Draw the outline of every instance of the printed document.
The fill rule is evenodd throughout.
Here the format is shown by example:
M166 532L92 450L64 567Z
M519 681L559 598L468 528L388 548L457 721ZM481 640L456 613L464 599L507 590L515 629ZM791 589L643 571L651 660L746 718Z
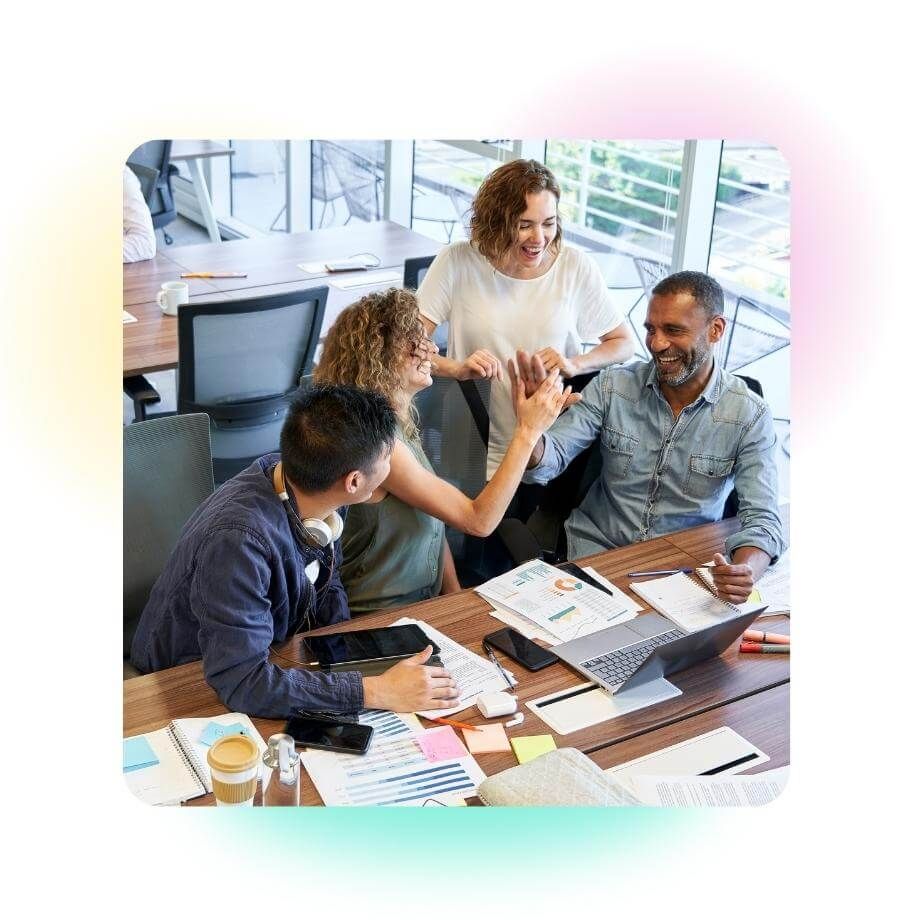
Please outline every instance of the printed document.
M448 716L475 705L477 697L484 692L508 691L508 686L495 666L491 661L470 651L425 622L403 617L392 625L417 624L440 649L440 659L456 682L460 695L458 703L452 708L421 711L417 714L428 718ZM504 669L513 685L515 679L512 673Z
M646 805L669 807L721 807L758 806L771 802L781 793L787 782L789 766L747 776L696 776L688 777L666 776L634 776L632 782L642 803Z
M632 605L622 597L610 596L580 580L539 560L533 560L487 582L474 590L494 606L524 616L562 641L585 635L629 619L634 612Z
M364 756L317 750L306 750L300 755L304 766L326 805L401 805L450 804L458 796L465 798L475 795L485 776L473 757L466 752L452 728L446 727L400 735L374 744ZM449 744L445 733L452 734L456 744Z

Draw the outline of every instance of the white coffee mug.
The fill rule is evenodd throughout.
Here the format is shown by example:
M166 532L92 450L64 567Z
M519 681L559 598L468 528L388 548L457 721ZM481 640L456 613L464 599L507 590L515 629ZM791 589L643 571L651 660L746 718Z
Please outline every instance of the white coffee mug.
M189 302L189 294L188 285L184 282L167 282L161 285L161 289L157 294L157 301L164 313L173 316L177 315L178 307Z

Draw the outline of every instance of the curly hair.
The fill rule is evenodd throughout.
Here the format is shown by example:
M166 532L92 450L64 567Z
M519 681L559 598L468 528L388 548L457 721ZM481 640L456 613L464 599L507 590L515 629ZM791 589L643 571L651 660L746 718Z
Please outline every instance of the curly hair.
M398 394L401 388L403 367L407 355L416 353L425 336L415 294L407 290L392 288L385 291L370 293L345 309L337 318L325 337L321 358L313 374L313 381L318 384L348 385L377 393L385 397L395 409L399 408ZM417 417L410 403L409 417L400 419L407 437L414 437L417 433Z
M527 208L527 195L549 190L559 203L561 195L560 187L553 173L543 164L534 160L519 159L500 166L486 177L473 200L470 224L471 240L483 255L493 263L499 261L518 241L517 221ZM562 226L557 214L557 233L548 247L557 254L562 244Z

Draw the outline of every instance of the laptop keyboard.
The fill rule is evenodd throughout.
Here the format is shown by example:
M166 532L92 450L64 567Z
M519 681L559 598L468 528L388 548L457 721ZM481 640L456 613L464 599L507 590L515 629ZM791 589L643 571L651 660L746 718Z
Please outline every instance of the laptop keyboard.
M650 639L643 643L614 651L582 662L581 666L610 685L618 685L627 680L645 661L656 648L684 635L683 631L676 629Z

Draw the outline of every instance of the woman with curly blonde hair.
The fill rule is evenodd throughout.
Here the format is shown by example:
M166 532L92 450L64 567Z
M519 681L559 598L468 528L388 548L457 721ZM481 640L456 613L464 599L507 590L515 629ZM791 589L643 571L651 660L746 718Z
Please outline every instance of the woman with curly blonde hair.
M343 561L341 574L352 612L357 613L410 603L460 589L444 530L445 523L474 536L488 536L498 525L520 481L534 446L570 400L570 388L560 389L557 370L528 398L509 361L517 420L507 453L491 480L473 500L434 473L419 440L413 403L414 395L432 384L431 361L437 352L424 330L414 293L395 289L368 295L342 312L325 337L322 356L312 378L318 383L351 385L385 395L402 423L391 457L390 473L368 502L350 507L342 539Z
M515 425L512 392L503 374L503 364L520 350L522 369L537 360L547 372L558 370L565 379L630 359L634 347L622 314L612 303L599 268L587 255L563 243L562 229L557 210L561 192L555 176L542 162L520 159L499 166L483 181L472 203L469 240L460 240L443 248L427 272L417 294L427 333L446 321L449 325L447 356L435 358L434 374L458 379L491 378L490 437L487 474L491 477L506 449ZM600 343L584 351L584 342Z

